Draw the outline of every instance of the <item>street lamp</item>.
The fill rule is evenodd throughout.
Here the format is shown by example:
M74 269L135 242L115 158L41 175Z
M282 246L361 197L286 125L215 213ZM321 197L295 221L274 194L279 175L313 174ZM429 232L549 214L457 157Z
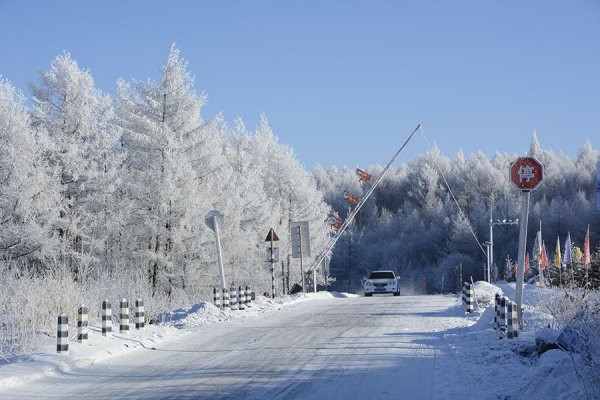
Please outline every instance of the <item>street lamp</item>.
M493 263L493 227L497 225L519 225L519 219L512 220L510 219L505 219L493 221L492 208L490 208L490 216L489 223L490 233L490 237L488 249L488 279L491 283L490 273Z

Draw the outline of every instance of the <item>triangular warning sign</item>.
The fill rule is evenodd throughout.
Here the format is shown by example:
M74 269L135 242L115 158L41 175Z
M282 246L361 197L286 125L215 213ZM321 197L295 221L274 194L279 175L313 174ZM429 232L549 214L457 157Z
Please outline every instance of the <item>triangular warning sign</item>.
M271 228L265 240L266 241L268 242L273 241L279 241L279 239L277 235L273 229L274 228Z

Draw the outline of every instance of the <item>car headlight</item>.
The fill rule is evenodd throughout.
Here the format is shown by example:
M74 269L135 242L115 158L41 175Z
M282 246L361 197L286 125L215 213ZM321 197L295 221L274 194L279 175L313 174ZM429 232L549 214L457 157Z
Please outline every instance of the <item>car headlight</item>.
M370 281L366 281L366 286L373 286L372 282Z

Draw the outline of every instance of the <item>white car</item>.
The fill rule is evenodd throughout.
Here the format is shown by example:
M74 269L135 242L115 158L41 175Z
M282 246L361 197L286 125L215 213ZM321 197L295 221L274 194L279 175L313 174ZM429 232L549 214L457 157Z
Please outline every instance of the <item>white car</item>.
M396 277L394 271L371 271L364 283L364 290L365 296L372 296L373 293L393 293L394 296L400 296L399 277Z

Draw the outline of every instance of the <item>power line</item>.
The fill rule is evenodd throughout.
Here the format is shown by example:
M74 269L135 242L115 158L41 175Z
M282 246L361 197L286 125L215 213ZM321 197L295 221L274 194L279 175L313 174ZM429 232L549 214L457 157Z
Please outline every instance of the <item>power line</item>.
M433 158L434 163L448 190L458 209L460 213L467 223L470 231L476 241L478 246L481 250L483 254L487 257L487 254L483 248L473 229L469 220L464 213L461 208L459 204L442 171L437 162L436 157ZM433 149L430 144L421 125L418 126L422 134L422 136L430 151L433 152Z

